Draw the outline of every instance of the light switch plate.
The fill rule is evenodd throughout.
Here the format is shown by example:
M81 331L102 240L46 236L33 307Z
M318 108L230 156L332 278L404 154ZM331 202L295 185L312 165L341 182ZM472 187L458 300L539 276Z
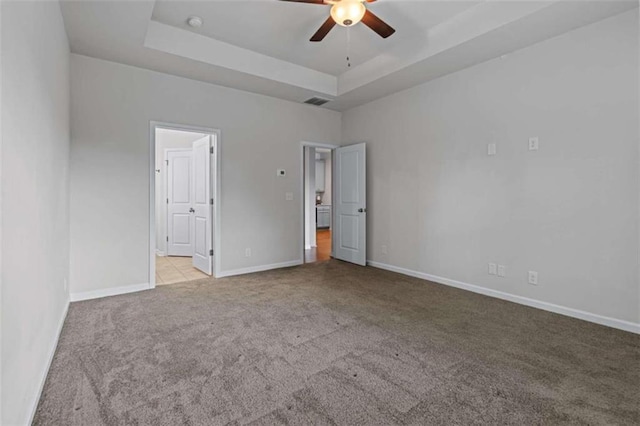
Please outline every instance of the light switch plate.
M497 265L494 263L489 263L488 266L488 274L491 275L497 275Z
M497 270L497 275L500 277L505 277L506 275L506 267L503 265L498 265Z
M497 147L496 143L489 143L487 147L487 153L489 156L493 156L496 155L497 151Z

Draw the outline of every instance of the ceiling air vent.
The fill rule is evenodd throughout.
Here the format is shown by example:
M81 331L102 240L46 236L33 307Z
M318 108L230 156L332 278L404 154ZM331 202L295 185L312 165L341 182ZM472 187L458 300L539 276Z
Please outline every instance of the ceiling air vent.
M329 102L329 101L330 100L317 97L313 97L303 102L306 104L308 104L317 106L321 106Z

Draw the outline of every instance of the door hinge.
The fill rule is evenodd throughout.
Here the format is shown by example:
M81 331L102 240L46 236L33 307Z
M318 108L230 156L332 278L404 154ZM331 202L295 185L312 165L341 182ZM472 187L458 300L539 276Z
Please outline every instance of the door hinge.
M210 200L210 204L213 205L214 204L214 200L212 197Z
M213 256L214 255L214 251L212 248L209 252L210 256Z
M210 154L213 154L214 152L214 148L212 147L210 147Z
M167 243L169 240L168 235L166 238Z
M169 204L169 200L167 197L166 202L168 204Z
M168 165L169 164L169 160L165 160L166 164Z

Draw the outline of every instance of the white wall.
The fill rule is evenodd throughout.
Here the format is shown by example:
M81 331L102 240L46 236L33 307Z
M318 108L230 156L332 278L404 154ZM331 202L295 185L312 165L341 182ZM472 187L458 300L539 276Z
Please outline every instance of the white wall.
M343 141L368 141L368 258L379 263L441 277L633 323L639 323L638 264L639 191L638 156L639 133L638 80L638 15L634 11L585 27L517 52L351 110L343 114ZM500 278L486 274L489 261L507 265L507 277ZM528 137L540 137L540 151L528 152ZM539 286L527 285L528 270L539 271ZM497 142L497 156L487 157L487 143ZM382 254L381 246L388 246L388 255Z
M189 132L158 128L156 134L155 169L160 171L155 173L156 178L155 182L156 206L155 210L156 224L156 250L165 255L167 230L166 209L167 205L165 201L167 197L166 187L167 181L167 168L164 160L165 156L165 150L172 148L192 149L193 142L207 135L201 133Z
M222 273L260 266L302 261L302 234L300 141L335 143L340 139L341 115L336 112L203 83L77 55L71 55L72 89L71 199L71 292L75 293L148 283L149 261L149 122L153 120L221 129L221 267ZM276 176L276 168L286 168L287 176L283 178ZM294 192L294 201L285 201L285 192ZM252 257L245 257L245 248L251 248Z
M4 425L19 425L28 424L36 406L68 304L67 288L69 244L68 187L69 123L69 48L58 2L3 2L2 7L2 97L1 224L2 234L1 247L2 261L1 281L2 301L1 310L2 366L2 417L0 422Z

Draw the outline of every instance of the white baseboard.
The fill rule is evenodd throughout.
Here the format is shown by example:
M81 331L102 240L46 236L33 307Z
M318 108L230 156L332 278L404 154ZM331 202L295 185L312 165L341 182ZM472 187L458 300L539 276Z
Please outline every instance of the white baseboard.
M73 302L94 299L104 297L117 295L124 294L146 290L151 288L149 283L142 283L144 284L139 284L117 287L84 292L74 293L70 293L70 300Z
M56 337L53 345L49 350L48 358L46 367L42 376L39 383L38 390L35 400L33 401L28 423L26 424L31 425L33 422L34 418L45 384L55 353L62 330L67 314L69 306L69 300L67 300L62 314L57 326Z
M296 266L303 264L303 259L298 259L298 260L280 263L275 264L263 265L258 266L239 269L226 271L222 271L216 278L220 278L241 275L258 272L266 271L268 270L284 268Z
M430 281L449 286L524 305L559 314L630 332L640 334L640 324L604 316L563 306L511 294L438 276L394 266L374 261L366 261L370 266Z
M165 257L165 252L163 251L159 251L161 250L156 249L156 256L163 257Z

